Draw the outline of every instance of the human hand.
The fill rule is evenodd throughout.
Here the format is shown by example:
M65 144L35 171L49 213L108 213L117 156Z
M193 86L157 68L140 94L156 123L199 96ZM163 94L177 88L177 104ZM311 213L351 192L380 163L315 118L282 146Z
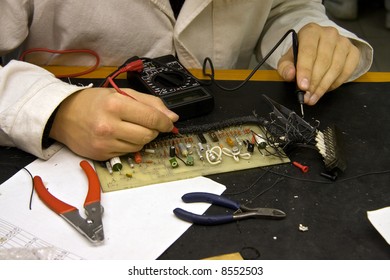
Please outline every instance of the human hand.
M337 29L330 27L323 27L313 23L309 23L302 28L298 33L298 39L299 45L298 52L297 69L295 69L292 48L279 60L278 67L278 71L284 80L288 81L292 81L296 78L297 84L300 89L306 92L304 99L305 103L309 105L314 105L328 91L335 89L348 80L353 73L359 62L360 56L360 51L349 39L339 34Z
M140 93L131 89L122 89L136 99L119 94L113 88L88 88L73 94L63 101L59 107L50 133L50 137L64 144L76 153L82 156L96 160L106 160L113 157L140 150L145 144L150 142L157 136L159 132L170 132L173 128L173 122L178 121L178 116L173 112L166 108L162 101L157 97L150 95Z

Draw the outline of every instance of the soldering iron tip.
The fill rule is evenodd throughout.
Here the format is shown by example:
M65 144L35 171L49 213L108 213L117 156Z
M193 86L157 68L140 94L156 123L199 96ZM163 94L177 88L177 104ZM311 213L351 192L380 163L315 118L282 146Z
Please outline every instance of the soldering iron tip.
M303 104L300 104L300 106L302 118L304 118L304 113Z

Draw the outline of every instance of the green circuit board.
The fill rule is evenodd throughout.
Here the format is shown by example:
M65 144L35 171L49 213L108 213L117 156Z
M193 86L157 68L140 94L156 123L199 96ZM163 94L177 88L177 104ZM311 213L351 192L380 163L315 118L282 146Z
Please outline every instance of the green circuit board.
M202 133L183 135L175 135L156 140L145 146L143 150L113 159L106 162L95 162L95 168L99 178L103 192L107 192L133 188L194 177L242 170L273 165L290 162L282 150L268 145L263 129L255 125L239 125Z

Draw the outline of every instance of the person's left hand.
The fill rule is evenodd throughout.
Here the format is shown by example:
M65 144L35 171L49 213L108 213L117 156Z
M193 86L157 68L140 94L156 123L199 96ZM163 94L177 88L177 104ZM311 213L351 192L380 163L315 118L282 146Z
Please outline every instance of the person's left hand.
M278 67L278 71L282 78L287 81L292 81L296 78L297 84L300 89L306 92L304 100L307 105L314 105L328 91L332 90L338 87L348 80L353 73L359 62L360 56L360 51L348 38L341 36L336 28L332 27L323 27L313 23L309 23L302 28L298 33L298 39L299 45L298 52L297 69L295 69L294 64L292 48L279 60Z

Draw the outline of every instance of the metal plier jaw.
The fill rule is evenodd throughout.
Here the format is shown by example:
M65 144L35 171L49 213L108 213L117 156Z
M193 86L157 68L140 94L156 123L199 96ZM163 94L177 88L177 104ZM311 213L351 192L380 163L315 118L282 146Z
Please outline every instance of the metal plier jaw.
M250 218L260 218L281 219L287 216L282 210L270 208L249 208L237 202L215 194L203 192L194 192L192 193L188 193L182 196L182 200L187 203L194 202L205 202L235 210L235 213L224 215L200 215L189 212L180 208L175 208L173 211L176 216L181 219L192 223L204 225L215 225L232 222L238 220Z
M58 199L48 192L39 176L34 176L34 187L41 200L53 211L62 217L80 233L90 241L95 244L99 244L104 241L104 235L102 219L103 209L100 202L101 198L100 182L93 168L87 161L83 160L80 165L86 174L89 182L88 191L84 204L87 218L86 219L82 218L77 208Z

